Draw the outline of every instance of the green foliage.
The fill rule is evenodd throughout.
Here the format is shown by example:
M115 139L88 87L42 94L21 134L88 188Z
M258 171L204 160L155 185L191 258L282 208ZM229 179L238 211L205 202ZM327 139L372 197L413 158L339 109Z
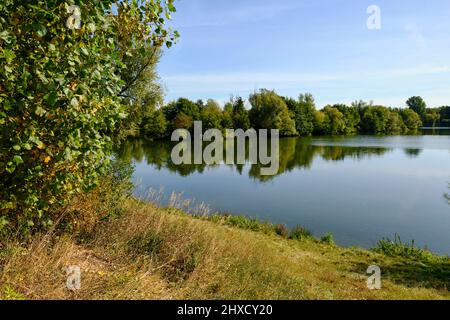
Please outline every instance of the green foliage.
M440 109L436 108L434 109L427 109L426 114L424 120L424 125L430 127L435 127L441 118Z
M385 134L400 134L405 133L407 129L403 121L403 119L399 113L391 111L389 114Z
M26 300L26 297L21 293L15 290L12 286L8 285L5 285L3 288L3 294L0 290L0 300Z
M316 134L320 135L322 134L326 134L327 128L326 129L327 123L327 118L324 112L320 111L315 111L314 116L314 122L313 120L314 129L313 133Z
M230 111L224 110L222 114L221 127L225 129L233 129L234 127L234 123L232 115L232 111Z
M326 134L335 135L345 134L346 132L346 121L343 114L336 108L331 106L327 106L321 111L325 114L326 118L325 123L325 128Z
M117 2L117 15L113 15L111 5L116 1L96 0L75 2L81 9L81 29L68 29L66 22L70 15L68 8L75 1L14 1L8 0L0 3L0 126L0 220L3 228L28 229L33 226L49 226L53 220L49 212L66 203L76 193L94 186L107 166L111 147L111 136L128 111L119 95L130 84L122 79L128 56L144 42L156 47L164 45L170 46L177 35L164 27L165 21L175 9L171 1L144 1L141 6L135 1L128 2L122 1Z
M367 106L363 111L362 121L361 122L362 132L373 134L399 134L404 133L407 129L401 116L402 111L392 110L386 107L382 106ZM408 113L413 112L407 109Z
M219 105L215 100L209 99L206 104L206 105L201 108L201 117L202 125L204 130L215 128L220 130L222 125L222 111Z
M248 96L251 108L248 112L245 107L244 99L240 97L232 97L223 107L223 111L215 100L209 99L206 104L201 100L194 102L182 97L162 108L167 121L167 130L182 128L192 130L194 121L202 121L204 130L211 128L224 129L279 129L281 136L308 136L312 134L321 135L339 135L363 133L370 134L395 134L414 133L423 125L417 113L410 109L395 109L382 106L377 106L361 101L355 101L350 106L343 104L327 105L321 110L316 110L313 96L309 94L300 94L298 100L287 97L281 97L272 90L263 89ZM446 106L438 109L427 109L426 119L432 125L436 125L440 119L441 123L447 121L445 117L450 116ZM150 136L154 132L155 137L167 136L167 133L159 134L155 131L150 131L145 135Z
M423 119L425 118L426 113L426 109L427 107L425 101L419 96L416 96L409 98L406 103L410 109L416 113Z
M335 108L340 111L343 115L345 120L345 133L348 134L352 134L357 132L359 128L360 122L361 121L360 114L357 108L346 106L348 105L342 104L338 104L333 106Z
M334 245L335 244L333 235L331 233L327 233L327 234L321 237L320 241L327 244L332 245Z
M142 121L142 128L144 133L146 137L149 137L153 139L160 139L164 138L168 136L168 123L162 110L156 110L145 117Z
M450 127L450 106L443 106L439 108L440 116L440 118L439 125L442 126Z
M160 48L144 43L141 47L132 50L131 55L126 57L125 68L122 74L122 78L127 83L131 83L119 94L123 99L122 103L127 106L127 111L128 115L127 120L122 122L119 131L121 139L130 136L138 136L140 130L145 124L143 121L145 117L154 117L153 113L163 105L163 90L162 86L159 82L156 70L156 65L160 58Z
M390 113L388 109L382 106L369 106L365 111L363 115L362 122L362 127L364 132L374 134L386 134L388 131L389 113Z
M251 230L257 232L271 229L269 225L260 221L257 219L249 218L249 217L233 215L230 215L226 214L228 215L222 215L221 218L223 223L227 225L234 226L243 229L247 230Z
M314 131L316 134L333 135L346 134L346 122L344 116L337 108L331 106L327 106L320 111L316 111L314 115Z
M189 130L193 129L193 121L201 119L201 107L197 104L185 98L179 98L178 100L170 103L162 109L166 118L171 125L171 130L182 128Z
M232 114L233 128L238 129L242 129L245 131L249 129L251 127L250 120L248 112L245 108L244 100L240 97L236 97L238 98L232 100Z
M411 244L403 242L402 241L399 235L395 234L394 240L390 240L389 238L378 241L377 245L373 250L387 255L393 257L403 257L421 261L428 261L432 260L437 257L428 250L414 247L414 239Z
M304 94L300 94L300 95L297 101L291 98L283 98L288 108L291 112L293 116L293 119L295 122L297 133L301 136L309 136L313 133L314 127L315 104L314 99L312 95L308 93Z
M401 115L407 131L413 133L418 131L423 124L421 119L419 115L411 109L406 109L401 111Z
M292 239L296 240L300 240L312 238L312 233L307 229L301 226L295 226L290 232L289 238Z
M296 134L295 123L292 119L288 108L284 100L273 91L270 91L262 88L261 90L250 95L249 100L252 107L249 113L250 119L253 127L257 129L279 129L282 136L291 136Z

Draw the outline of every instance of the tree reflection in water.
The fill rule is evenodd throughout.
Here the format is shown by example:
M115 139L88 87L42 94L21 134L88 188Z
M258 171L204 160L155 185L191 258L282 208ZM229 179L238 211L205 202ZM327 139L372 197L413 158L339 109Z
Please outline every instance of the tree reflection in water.
M352 158L358 160L374 156L381 156L393 150L389 148L372 147L328 146L312 145L310 139L304 138L280 138L279 169L276 175L270 176L265 176L260 174L263 165L260 163L252 163L248 172L249 176L262 182L271 180L277 176L295 169L311 169L315 158L320 158L327 161L341 161L347 158ZM116 149L116 153L121 160L141 162L144 161L158 169L167 169L182 176L187 176L195 172L202 173L208 166L208 169L220 166L219 165L191 164L175 165L171 159L171 151L175 143L164 141L148 141L140 139L133 139L123 143ZM237 164L237 158L235 155L235 160L233 164L226 164L232 166L239 174L243 174L244 165ZM408 154L416 156L421 153L416 150L405 150ZM249 155L249 147L247 143L246 148L246 160L248 163Z

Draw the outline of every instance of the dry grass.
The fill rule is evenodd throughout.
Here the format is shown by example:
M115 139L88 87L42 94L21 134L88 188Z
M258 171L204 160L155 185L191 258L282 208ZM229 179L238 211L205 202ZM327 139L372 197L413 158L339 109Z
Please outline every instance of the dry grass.
M279 236L239 229L201 218L190 217L173 208L162 208L128 199L120 205L122 215L94 224L90 218L87 228L79 228L69 236L65 235L37 236L29 243L20 245L14 241L2 245L0 259L0 297L4 299L238 299L449 299L448 280L436 278L430 288L430 282L411 281L394 267L401 265L404 271L414 267L406 261L359 249L346 249L309 240L289 240ZM389 269L389 274L383 275L383 289L372 291L367 289L365 269L372 264L379 264L382 270ZM81 269L81 289L76 291L66 289L66 268L70 265L78 265ZM93 210L94 206L84 210L80 202L75 206L78 212Z

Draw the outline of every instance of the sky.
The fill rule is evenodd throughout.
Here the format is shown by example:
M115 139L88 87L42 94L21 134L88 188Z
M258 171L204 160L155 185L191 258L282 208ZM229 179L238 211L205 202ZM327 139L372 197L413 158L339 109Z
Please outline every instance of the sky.
M170 101L182 96L195 100L212 98L223 104L232 95L240 95L247 98L249 94L261 88L273 89L282 95L296 97L301 93L309 92L313 94L318 108L335 103L349 103L360 99L394 107L404 107L408 96L421 95L431 108L450 104L450 0L269 0L176 0L177 11L174 15L171 24L181 35L176 45L165 51L158 68L161 79L166 89L166 100ZM367 28L367 21L373 14L366 11L371 4L380 7L381 28L377 30Z

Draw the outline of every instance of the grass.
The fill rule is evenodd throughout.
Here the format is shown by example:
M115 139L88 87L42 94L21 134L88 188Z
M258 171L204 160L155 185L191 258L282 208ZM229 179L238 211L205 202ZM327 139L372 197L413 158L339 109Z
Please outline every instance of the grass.
M0 299L14 300L19 299L450 299L450 258L433 255L428 251L403 242L397 235L394 240L382 239L373 250L340 247L334 244L333 235L327 234L318 239L300 225L290 230L283 225L269 223L246 217L227 214L189 215L175 206L163 208L148 202L138 201L130 197L129 170L122 170L124 177L114 174L95 190L79 196L68 208L56 228L45 233L37 233L29 239L8 238L0 241ZM382 272L382 290L367 289L367 267L378 264ZM67 268L75 265L81 268L81 289L74 291L66 289Z
M53 233L38 235L24 243L12 240L2 243L0 250L0 298L5 299L449 299L450 263L448 258L420 254L399 242L382 241L374 251L334 246L331 234L315 240L305 228L297 227L290 231L279 225L274 225L247 218L228 215L215 215L208 217L192 217L175 208L164 208L130 199L116 203L115 211L121 213L93 223L90 217L86 223L75 215L69 216L78 223L69 227L70 233L58 229ZM96 201L101 201L97 194L79 199L71 208L81 215L91 217L99 212ZM382 290L370 290L366 288L367 267L374 264L379 265L382 271ZM81 290L73 291L66 289L66 267L77 264L81 269ZM102 208L100 216L106 215Z

